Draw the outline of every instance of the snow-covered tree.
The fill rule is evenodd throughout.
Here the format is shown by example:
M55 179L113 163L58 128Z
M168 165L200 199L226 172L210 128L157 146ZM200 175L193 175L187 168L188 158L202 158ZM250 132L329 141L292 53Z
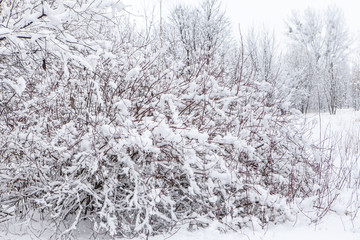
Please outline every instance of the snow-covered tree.
M351 96L352 106L356 111L360 110L360 70L359 61L357 60L353 60L351 72L351 79L350 86Z
M312 9L307 9L302 16L298 12L294 12L292 16L288 21L288 35L291 40L289 47L289 71L292 76L289 84L294 90L294 102L302 112L318 109L322 110L326 107L331 114L335 114L337 109L344 100L342 98L345 94L348 81L346 74L347 66L347 51L349 44L349 38L343 16L341 10L335 7L328 7L323 14Z
M204 0L201 4L199 8L188 7L180 5L174 8L167 24L167 37L175 54L182 56L186 56L186 65L189 66L204 59L206 64L209 65L211 61L215 61L214 57L222 57L225 53L224 44L229 42L230 30L229 21L225 15L218 0Z

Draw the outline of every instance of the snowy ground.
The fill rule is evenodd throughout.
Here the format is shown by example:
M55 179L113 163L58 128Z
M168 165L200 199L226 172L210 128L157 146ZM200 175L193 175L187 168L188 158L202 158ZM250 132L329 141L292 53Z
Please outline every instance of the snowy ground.
M184 230L180 230L175 234L171 236L158 236L150 239L157 240L163 239L182 240L218 240L216 239L231 240L247 239L256 240L319 240L323 239L330 240L344 239L349 240L360 240L360 189L356 188L356 181L352 180L344 188L341 192L335 203L327 215L317 223L311 223L309 218L315 215L311 212L307 212L306 215L301 213L294 217L295 221L275 226L270 225L265 229L247 229L240 232L235 232L223 234L217 230L216 222L207 229L194 232L188 232ZM335 164L348 167L352 172L351 178L356 179L360 174L360 160L356 161L360 156L360 112L356 112L349 110L340 110L337 115L333 116L326 113L322 114L310 114L306 116L306 123L314 126L312 134L313 141L322 141L324 147L331 145L335 150L333 155L337 157ZM38 236L28 228L21 227L14 224L9 226L2 223L0 226L0 240L23 240L38 239L42 240L49 239L50 235L44 234ZM25 226L31 223L21 225Z
M221 234L214 229L210 229L193 233L189 232L185 232L178 233L169 239L176 240L216 240L220 239L225 240L237 240L241 239L260 240L320 240L324 239L329 240L336 240L340 239L353 240L360 240L360 221L357 222L357 227L352 224L347 217L343 217L333 214L331 214L318 224L301 223L291 224L290 223L277 226L270 226L266 229L253 231L254 230L247 230L242 232ZM164 237L159 237L155 239L164 239Z

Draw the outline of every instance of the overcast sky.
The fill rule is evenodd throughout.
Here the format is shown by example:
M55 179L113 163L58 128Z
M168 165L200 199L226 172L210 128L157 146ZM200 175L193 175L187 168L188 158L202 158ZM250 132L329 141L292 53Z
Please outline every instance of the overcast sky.
M250 26L261 26L263 25L268 28L275 28L278 32L279 28L284 28L284 21L291 13L292 9L297 9L302 10L308 7L311 7L319 9L324 9L329 5L334 4L343 10L347 24L350 29L353 33L360 31L360 2L357 0L221 0L223 6L226 10L227 14L232 21L233 25L237 28L238 22L244 30ZM150 8L155 5L159 5L160 0L123 0L124 3L133 6L128 8L131 12L142 15L141 10L145 7ZM198 5L202 0L163 0L163 9L164 15L174 6L179 3L194 5Z

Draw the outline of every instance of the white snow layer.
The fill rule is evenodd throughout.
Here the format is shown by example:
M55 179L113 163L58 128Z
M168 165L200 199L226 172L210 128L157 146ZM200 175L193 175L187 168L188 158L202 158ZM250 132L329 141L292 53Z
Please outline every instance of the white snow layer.
M349 207L356 206L359 208L359 202L354 199L354 192L359 192L355 189L345 188L340 194L340 196L327 215L317 223L312 223L309 217L312 214L310 208L306 214L300 213L293 217L297 221L276 225L268 225L263 230L260 226L256 226L236 232L230 232L224 233L218 230L224 226L214 221L207 229L192 231L187 231L187 229L179 229L175 234L167 235L162 235L148 238L155 240L165 239L178 240L238 240L242 239L259 240L336 240L340 239L349 240L360 240L360 214L356 215L360 209L353 209L353 212L349 212ZM341 110L335 115L330 115L326 113L320 114L311 114L307 115L306 124L314 125L312 136L314 141L322 139L336 139L341 153L341 146L347 146L343 142L349 143L351 139L357 139L352 144L359 142L360 122L360 112L355 112L351 110ZM37 239L42 240L49 239L50 235L46 234L46 230L37 229L44 234L37 236L25 226L36 225L31 223L12 223L6 222L0 224L0 240L24 240ZM87 227L77 230L79 234L79 240L89 239ZM104 132L112 132L111 128L105 129ZM158 133L166 137L166 131ZM199 141L205 136L198 136ZM230 139L223 138L224 141L230 141ZM87 148L85 143L83 148Z

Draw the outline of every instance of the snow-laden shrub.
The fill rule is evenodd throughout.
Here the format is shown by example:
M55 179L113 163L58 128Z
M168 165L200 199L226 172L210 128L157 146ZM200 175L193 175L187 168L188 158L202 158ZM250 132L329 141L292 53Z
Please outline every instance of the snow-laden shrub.
M36 95L27 102L18 105L19 111L13 120L14 124L11 129L3 128L2 155L3 174L8 184L2 188L5 203L17 205L17 209L38 209L59 224L68 222L67 230L72 230L81 220L91 220L95 225L95 231L106 230L112 235L131 236L139 234L154 234L166 231L184 221L194 222L200 217L225 221L229 224L243 226L252 215L264 222L286 220L284 202L310 194L311 176L302 141L290 116L286 114L277 101L268 106L264 103L268 91L274 91L269 84L249 81L242 83L238 95L234 89L219 85L215 78L204 73L196 79L182 84L172 71L161 69L160 61L151 59L152 63L144 59L135 67L130 64L111 75L100 69L94 74L85 72L77 74L59 82L58 86L48 85L42 86L44 94Z
M95 232L104 232L113 236L123 236L150 235L168 231L180 224L186 223L190 226L206 226L208 222L215 219L233 228L245 226L255 219L261 223L286 221L287 203L298 197L302 198L309 195L312 182L311 158L284 99L278 95L278 90L275 86L261 80L252 69L248 69L239 82L231 78L231 67L221 66L217 71L216 55L201 62L194 63L190 68L180 59L173 58L166 48L160 50L153 46L137 46L131 42L109 41L109 35L100 40L84 37L81 47L68 42L68 49L50 48L44 65L35 64L39 53L33 52L33 61L23 62L26 88L21 90L5 82L1 82L4 94L1 100L0 155L1 206L9 214L18 217L30 218L34 212L41 213L43 219L54 222L56 235L70 236L81 222L89 221L93 224ZM35 46L28 40L20 39L16 46L23 44L30 48ZM6 55L10 59L17 59L12 55ZM82 34L73 34L80 39Z

